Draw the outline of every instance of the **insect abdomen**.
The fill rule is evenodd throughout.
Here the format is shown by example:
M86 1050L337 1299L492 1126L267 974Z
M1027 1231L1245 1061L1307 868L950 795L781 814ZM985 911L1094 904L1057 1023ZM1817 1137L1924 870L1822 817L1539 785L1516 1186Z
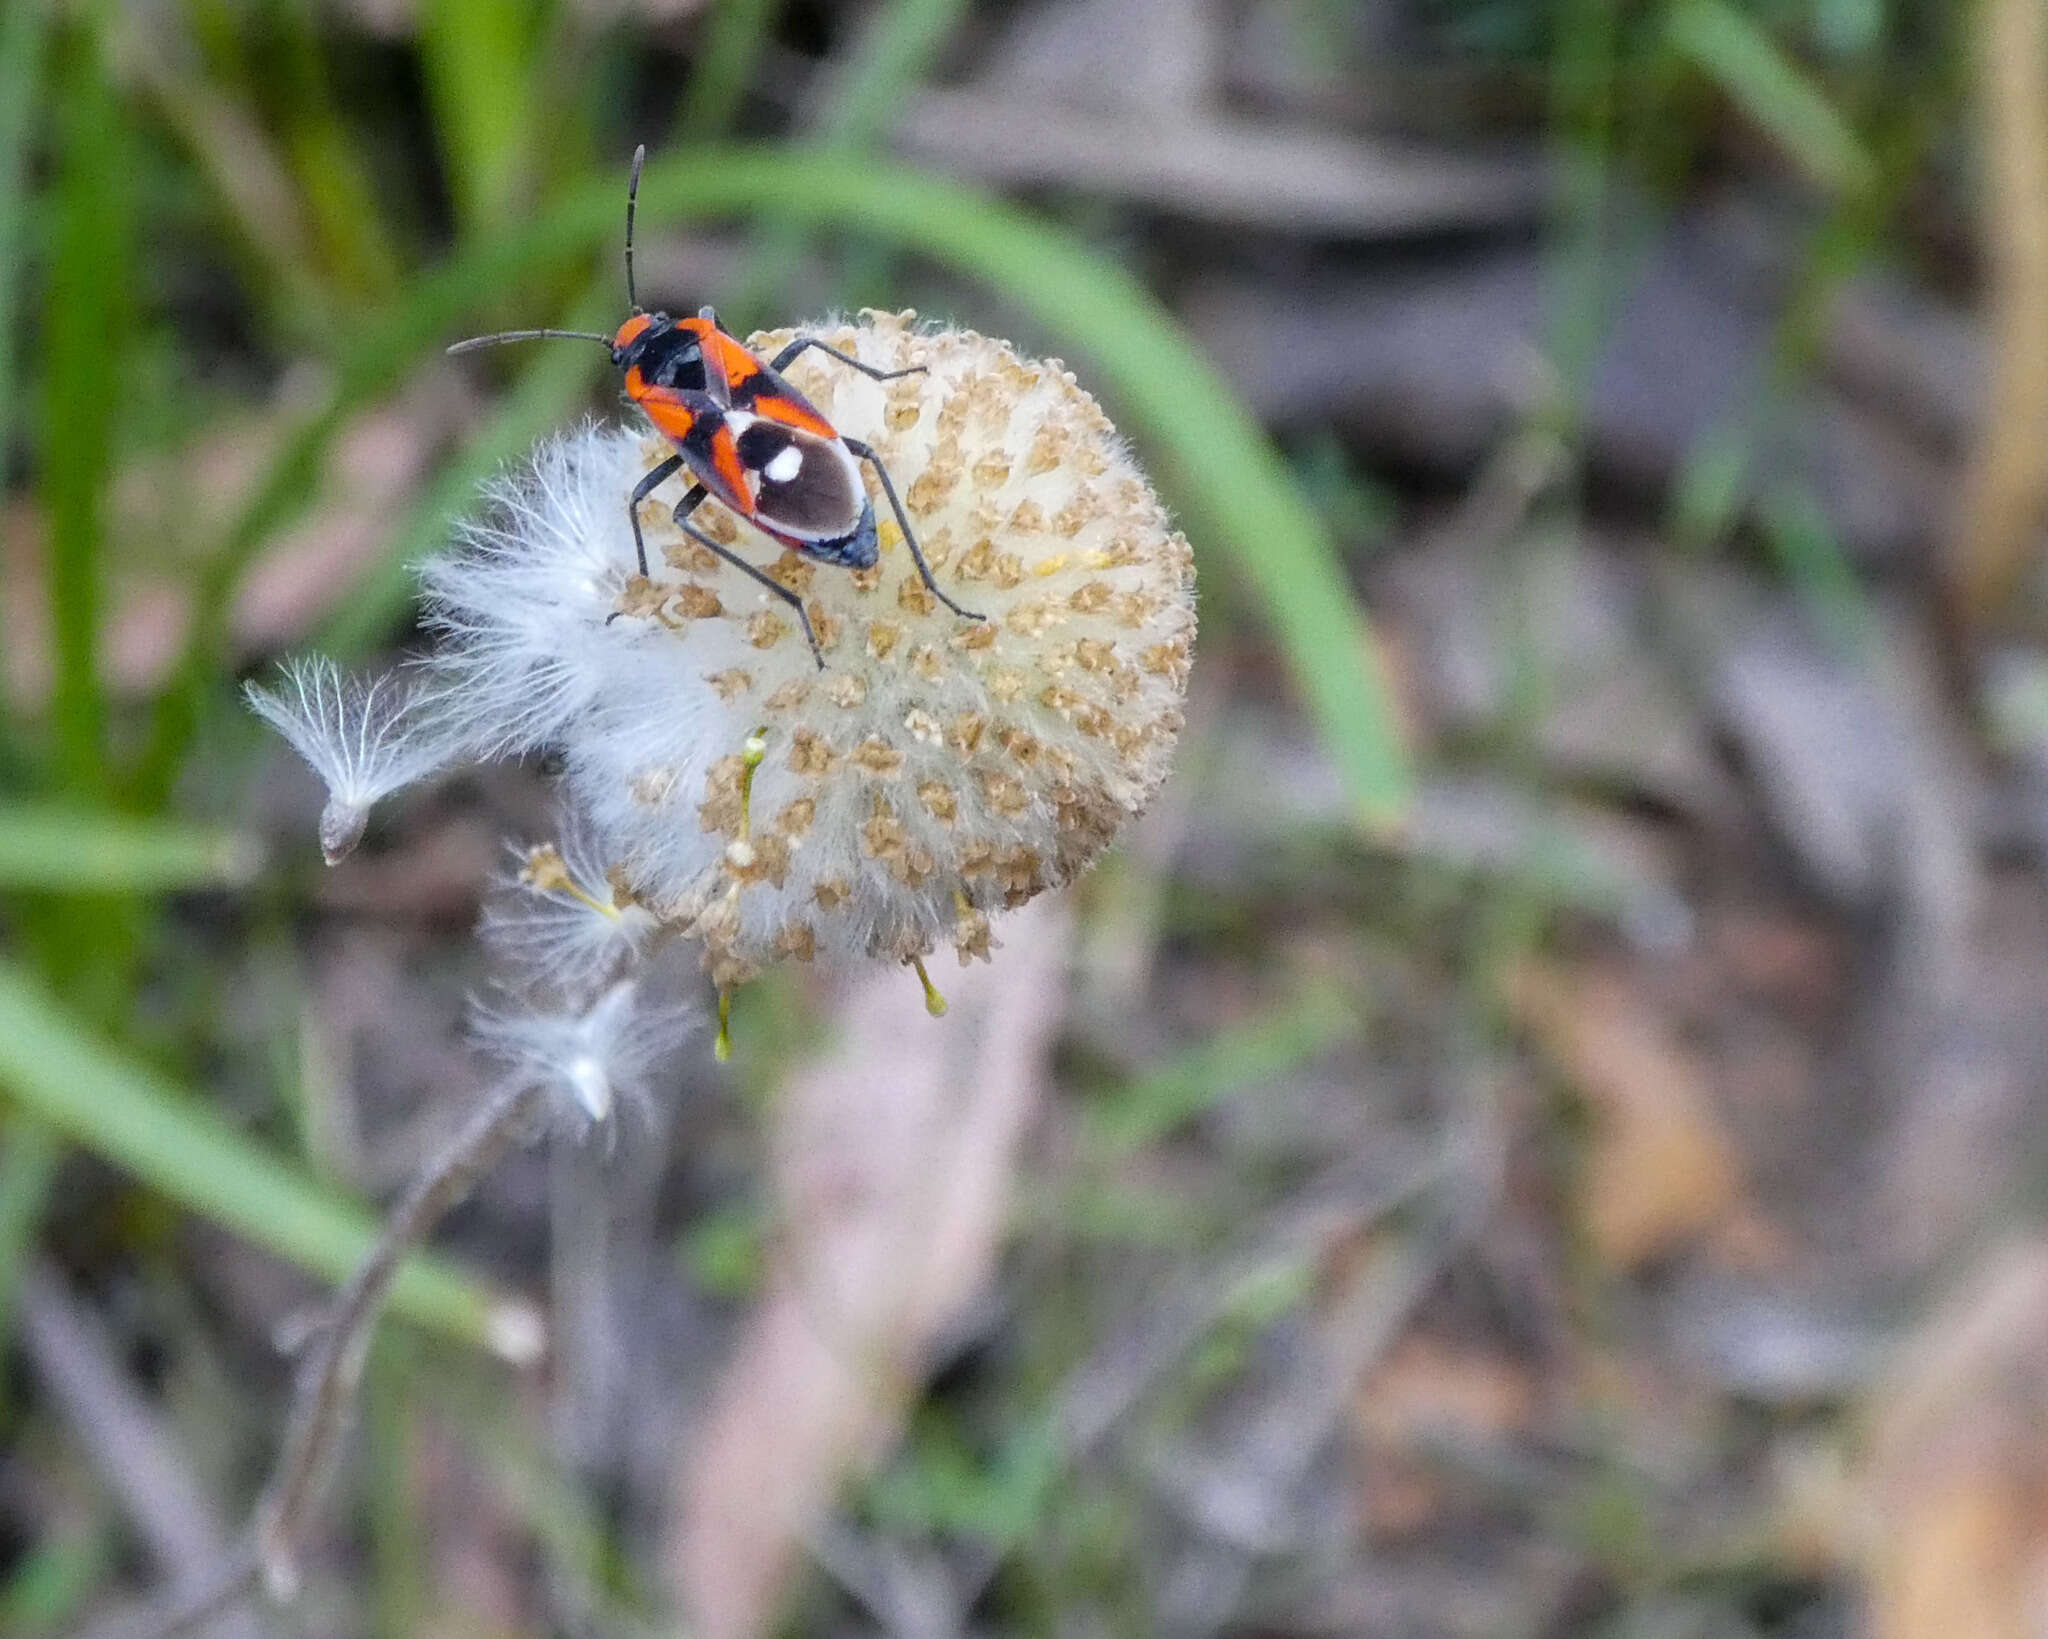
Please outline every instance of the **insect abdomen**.
M843 540L858 534L868 506L852 457L838 443L766 419L750 419L736 430L740 461L755 478L756 509L759 520L806 543Z

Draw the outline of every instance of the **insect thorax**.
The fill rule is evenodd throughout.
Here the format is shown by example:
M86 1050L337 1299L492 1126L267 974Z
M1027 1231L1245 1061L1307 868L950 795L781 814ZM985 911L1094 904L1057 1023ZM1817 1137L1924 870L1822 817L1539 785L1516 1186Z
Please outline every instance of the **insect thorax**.
M619 361L623 369L638 368L644 382L649 386L699 392L707 389L707 371L699 336L678 327L665 315L656 315L653 324L625 350Z

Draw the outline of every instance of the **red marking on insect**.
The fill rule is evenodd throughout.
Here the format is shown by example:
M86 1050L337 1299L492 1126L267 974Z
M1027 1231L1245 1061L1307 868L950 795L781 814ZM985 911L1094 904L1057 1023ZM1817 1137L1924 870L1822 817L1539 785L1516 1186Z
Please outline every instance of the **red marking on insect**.
M776 394L755 396L750 407L762 417L824 437L837 436L825 418L806 403L789 395Z
M963 619L984 619L956 604L936 583L886 468L870 446L845 436L781 374L802 352L813 348L878 381L919 372L923 366L893 371L880 370L813 337L800 337L765 361L722 328L710 306L682 319L640 308L634 284L633 237L638 185L646 149L635 153L627 202L625 265L631 314L613 335L535 328L472 338L447 349L459 353L505 342L548 337L592 340L609 348L628 395L673 447L673 453L642 476L628 503L639 573L649 574L639 507L662 483L685 468L694 482L673 509L677 527L793 607L821 669L824 661L800 597L694 525L690 515L707 496L717 499L780 546L850 570L871 567L880 553L874 508L858 470L862 461L873 468L925 587Z
M622 325L610 343L615 353L625 350L654 324L654 316L645 312L636 310Z

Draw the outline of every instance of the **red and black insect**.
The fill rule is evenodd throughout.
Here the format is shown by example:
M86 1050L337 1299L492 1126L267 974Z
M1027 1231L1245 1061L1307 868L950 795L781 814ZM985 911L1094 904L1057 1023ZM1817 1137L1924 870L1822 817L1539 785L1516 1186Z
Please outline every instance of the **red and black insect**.
M878 381L918 373L923 367L880 371L814 337L800 337L764 362L721 327L711 306L680 320L639 306L633 274L633 236L637 189L645 154L644 145L634 155L627 202L625 264L631 315L613 336L551 329L522 330L472 338L447 349L452 354L512 341L556 337L596 341L610 349L628 394L676 451L644 475L630 496L629 509L640 573L649 573L638 509L655 489L685 467L695 482L674 508L674 520L685 534L746 574L793 608L821 670L825 663L800 596L699 529L689 516L709 495L776 542L806 556L850 569L871 568L880 556L874 508L859 474L860 461L872 466L924 585L944 605L967 620L986 618L961 607L936 584L886 467L871 446L843 435L780 373L805 351L815 349Z

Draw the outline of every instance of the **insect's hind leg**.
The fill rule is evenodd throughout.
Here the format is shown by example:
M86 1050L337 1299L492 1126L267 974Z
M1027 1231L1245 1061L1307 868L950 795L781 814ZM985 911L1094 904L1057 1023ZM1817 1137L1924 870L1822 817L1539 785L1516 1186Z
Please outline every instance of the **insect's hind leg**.
M916 365L893 371L884 370L871 366L815 337L801 337L791 342L770 361L770 368L779 374L806 350L816 348L874 380L885 381L925 372L926 366Z
M876 474L925 587L954 613L966 619L986 621L985 615L963 608L939 587L925 558L886 467L872 447L858 440L841 437L845 448L857 458L868 463Z
M825 669L822 653L800 596L721 544L688 520L709 494L702 484L695 484L679 499L673 510L673 521L684 534L745 574L792 607L820 670ZM634 492L631 505L637 547L641 543L637 509L647 495L684 463L677 455L650 472ZM639 547L642 573L647 573L643 546Z
M702 486L697 486L677 504L675 521L684 534L748 576L793 609L819 670L826 669L822 653L807 612L798 594L775 580L764 571L716 541L688 519L688 513L706 497Z
M648 496L685 464L682 455L672 455L644 475L630 495L628 509L636 550L639 573L644 577L648 576L649 568L639 516L639 508ZM701 498L701 486L697 492Z

